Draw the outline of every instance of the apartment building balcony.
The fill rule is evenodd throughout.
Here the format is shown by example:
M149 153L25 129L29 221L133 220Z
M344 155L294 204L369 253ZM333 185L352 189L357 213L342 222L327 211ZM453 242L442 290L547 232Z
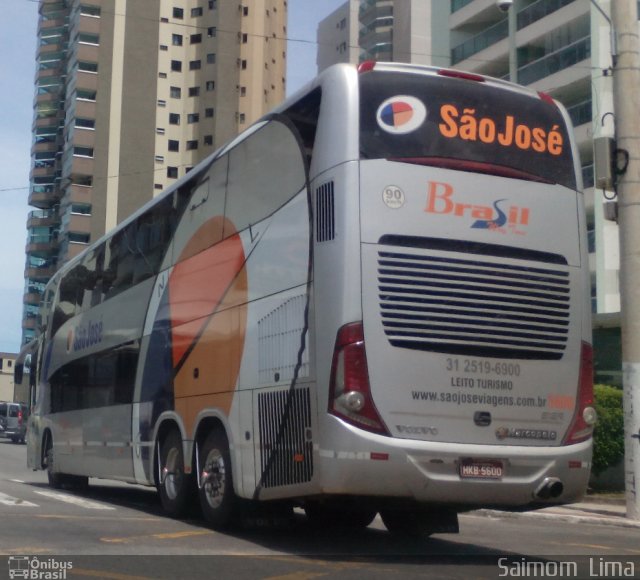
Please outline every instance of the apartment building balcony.
M60 200L61 194L58 188L52 184L53 185L43 187L36 185L31 188L28 198L28 205L42 209L47 209L51 207Z
M27 228L50 226L58 226L60 223L60 217L56 209L40 209L29 212L27 222Z
M365 35L361 35L359 38L359 45L364 50L371 50L369 48L383 43L391 46L392 40L392 27L385 27L387 28L376 29L372 29Z
M32 280L48 280L54 275L57 270L56 266L51 262L47 262L45 265L36 267L27 267L25 270L25 277Z
M22 329L25 330L35 330L37 326L37 320L36 316L29 313L27 316L22 319Z
M577 0L537 0L537 1L524 8L517 13L517 29L520 30L531 25L539 20L576 1Z
M451 49L451 64L456 65L465 60L508 38L509 32L508 19L504 19L500 21L468 39ZM504 46L497 50L501 53L507 53L508 48L505 42ZM486 55L486 60L492 60L498 57L498 55Z
M23 295L23 304L28 304L37 306L41 303L42 294L35 292L28 292Z
M58 234L53 232L49 234L38 234L29 236L26 244L25 251L26 253L30 253L42 256L45 255L49 255L57 251L59 243L58 242Z
M518 83L525 85L530 85L542 79L563 71L564 84L568 84L574 76L576 80L591 73L587 64L582 63L591 57L591 39L589 35L562 48L528 64L518 69ZM582 68L577 68L577 65L582 65Z

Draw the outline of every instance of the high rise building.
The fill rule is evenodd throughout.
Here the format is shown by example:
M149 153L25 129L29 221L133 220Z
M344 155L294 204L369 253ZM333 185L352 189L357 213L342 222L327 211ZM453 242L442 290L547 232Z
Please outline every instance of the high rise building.
M317 63L319 72L333 64L341 62L357 63L367 60L406 62L421 64L448 64L448 29L442 27L448 16L448 4L440 0L350 0L319 23L318 30L318 52Z
M28 215L24 298L23 343L34 336L38 306L46 283L56 269L191 169L196 163L283 100L285 93L287 0L255 0L232 4L217 0L40 0L35 104L29 202L36 209Z

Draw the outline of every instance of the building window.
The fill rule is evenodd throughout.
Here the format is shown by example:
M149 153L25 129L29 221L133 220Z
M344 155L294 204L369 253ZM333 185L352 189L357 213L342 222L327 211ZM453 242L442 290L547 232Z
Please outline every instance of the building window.
M193 44L197 44L202 42L202 34L192 34L190 37L190 43Z
M188 140L186 144L186 149L189 150L194 150L198 149L198 141L196 140Z
M85 72L97 73L98 71L98 64L94 62L80 61L78 61L78 70Z
M174 152L179 152L179 141L175 140L169 140L168 143L168 150Z
M90 234L86 233L74 232L69 232L68 235L69 242L72 243L88 244L90 240Z
M78 33L78 43L84 44L99 45L99 34L82 33Z
M249 12L249 7L247 6L243 6L242 9L243 16L248 16Z
M214 108L206 108L205 111L205 116L206 118L210 118L214 117Z
M202 7L191 8L191 17L198 17L203 15L203 11Z
M86 157L93 158L94 154L94 149L91 147L74 146L76 147L73 147L73 155L76 156Z
M101 13L101 8L98 6L80 5L80 14L86 16L96 17L100 17Z
M174 125L180 125L180 114L173 113L169 113L169 124Z
M216 9L217 7L217 0L209 0L208 3L209 9L212 10Z
M213 145L213 136L211 135L205 135L204 138L204 144L205 146L209 146Z
M82 118L76 118L75 121L75 127L79 128L88 129L95 129L95 121L94 119Z
M199 121L199 114L197 113L191 113L193 114L188 114L188 123L191 124L198 123Z
M189 97L198 97L200 93L200 87L190 87L189 90Z
M171 63L171 71L176 72L181 72L182 70L182 62L177 60L172 60Z
M173 10L173 18L179 19L183 19L184 17L184 11L182 8L174 7Z
M163 185L161 184L155 183L154 185L154 189L157 190L161 190L163 189Z
M217 32L217 28L215 27L208 27L207 32L208 37L216 37Z
M166 101L164 100L158 100L157 103L158 107L166 107Z
M154 158L157 163L164 163L164 156L156 155L155 158Z
M247 33L243 33L241 39L242 37L242 43L244 44L248 43L248 35Z
M170 166L171 167L167 167L167 177L170 178L174 178L174 179L178 177L178 169L179 168Z
M206 91L213 91L215 88L215 81L207 81L205 87L206 87Z
M160 45L160 48L159 46L160 51L168 51L168 46L166 45Z
M247 61L248 60L245 59L241 60L241 68L242 70L246 70L247 68Z
M216 54L214 53L208 53L207 56L207 64L215 64L216 62Z
M201 68L201 60L193 60L195 61L190 61L189 66L189 70L200 70Z
M163 128L156 128L156 133L160 135L164 135L165 133L165 129Z
M181 87L171 86L170 89L170 97L173 98L181 98Z
M182 46L183 44L183 36L179 34L172 34L172 45L175 46Z
M244 124L246 121L246 117L244 113L240 113L239 116L239 120L240 124Z
M241 97L245 97L246 95L246 88L245 86L241 86L240 89L240 95Z
M160 72L159 74L159 78L164 79L168 78L167 77L167 73L163 72Z

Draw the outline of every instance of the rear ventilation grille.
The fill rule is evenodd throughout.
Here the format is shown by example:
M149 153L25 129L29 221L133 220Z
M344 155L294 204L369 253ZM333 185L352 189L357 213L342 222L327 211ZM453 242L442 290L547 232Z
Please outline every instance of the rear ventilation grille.
M317 188L316 193L316 241L321 242L335 239L334 198L334 182L330 181Z
M258 394L258 403L260 439L260 448L263 484L264 488L296 484L310 481L313 474L313 443L311 439L311 417L310 394L308 387L292 391L282 391ZM282 425L289 396L291 407Z
M392 346L461 355L548 360L562 358L568 338L570 307L569 267L522 260L491 261L492 256L467 254L461 258L461 254L441 251L413 253L409 251L380 251L378 258L378 283L380 311L385 334Z

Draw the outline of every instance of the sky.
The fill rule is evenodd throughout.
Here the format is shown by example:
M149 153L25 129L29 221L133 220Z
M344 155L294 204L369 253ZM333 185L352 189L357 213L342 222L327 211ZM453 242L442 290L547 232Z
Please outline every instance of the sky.
M3 9L0 21L0 76L4 88L0 93L0 352L17 353L20 348L26 236L26 218L30 209L27 204L30 163L31 129L33 113L38 0L3 0ZM289 0L287 84L289 95L316 75L316 36L318 22L342 5L345 0Z

